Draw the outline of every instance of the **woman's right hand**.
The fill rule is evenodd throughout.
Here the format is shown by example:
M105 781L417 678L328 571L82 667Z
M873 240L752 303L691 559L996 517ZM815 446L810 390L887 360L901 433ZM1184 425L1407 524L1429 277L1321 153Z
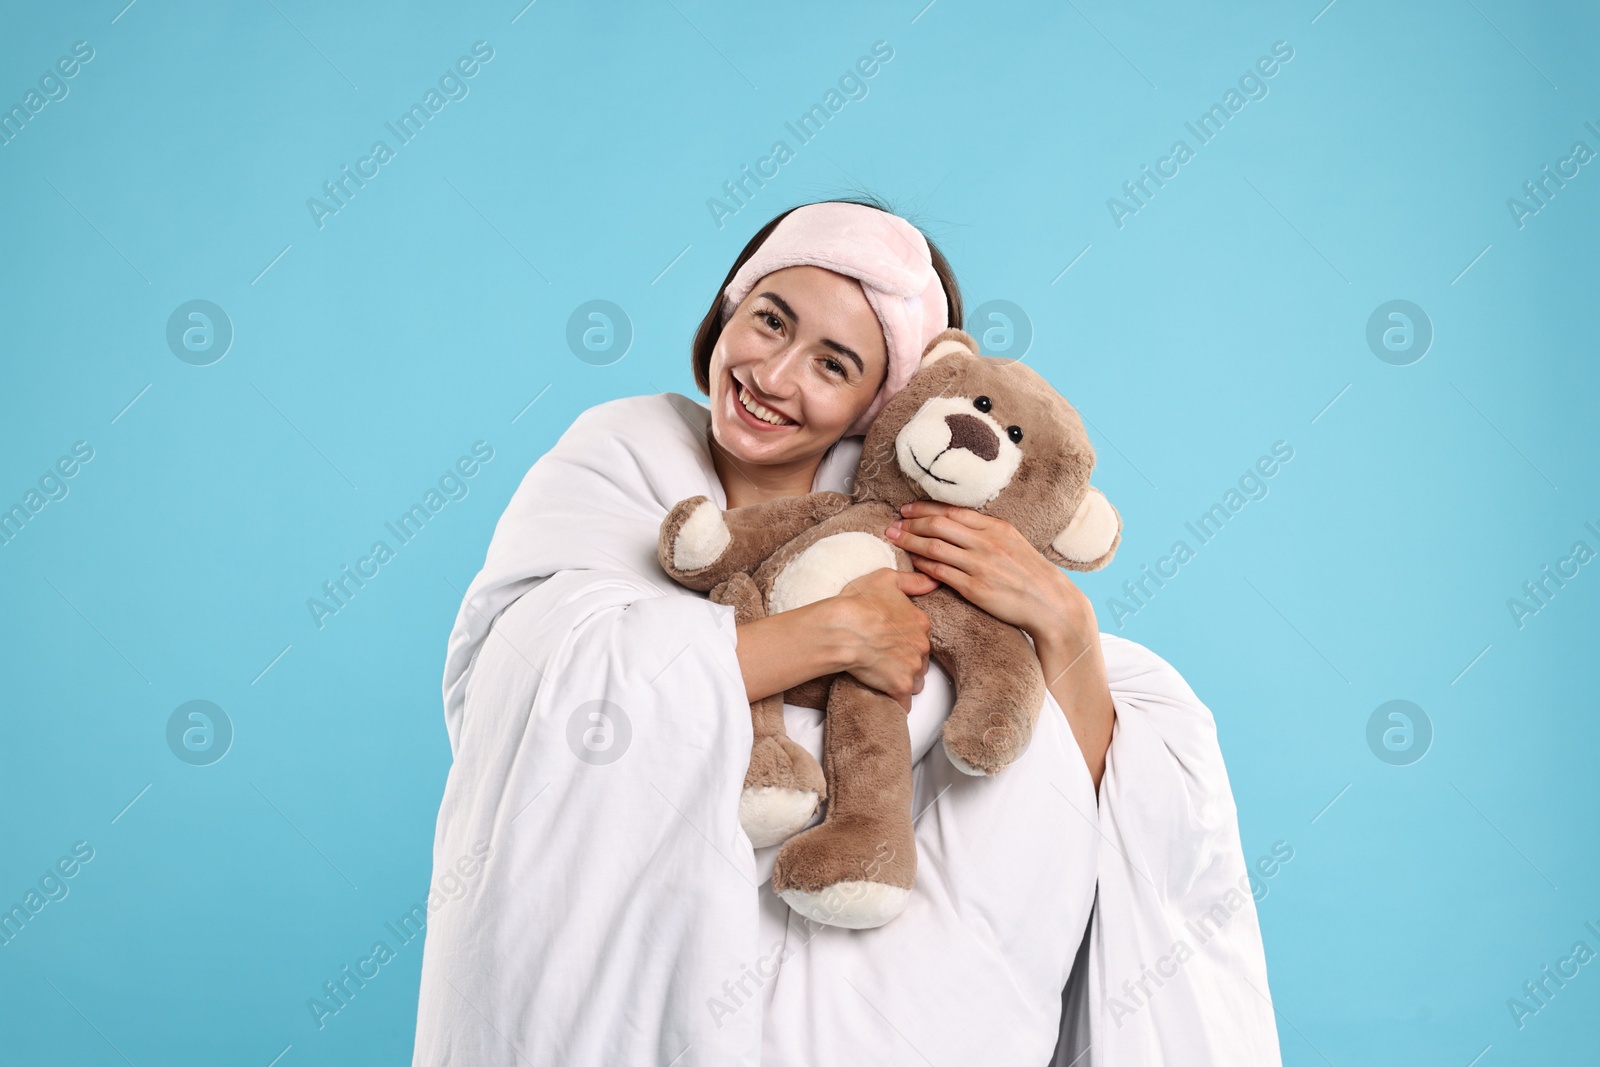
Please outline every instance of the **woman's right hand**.
M840 651L840 668L865 685L885 693L910 712L911 695L921 691L928 664L931 624L927 615L908 598L933 591L940 583L921 572L902 572L885 566L851 582L839 594L826 600L825 624Z

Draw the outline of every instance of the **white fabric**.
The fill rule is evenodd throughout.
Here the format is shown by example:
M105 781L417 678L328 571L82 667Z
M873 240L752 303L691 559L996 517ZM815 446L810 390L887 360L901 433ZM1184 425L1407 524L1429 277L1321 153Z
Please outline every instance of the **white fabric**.
M737 819L752 737L731 609L675 585L655 560L658 524L676 501L699 494L727 503L706 451L707 409L686 397L661 393L592 407L527 474L501 519L451 632L444 680L445 722L454 758L439 813L434 851L435 885L453 868L456 897L429 909L413 1065L638 1065L772 1067L850 1063L1047 1066L1057 1046L1063 992L1094 907L1087 957L1090 1024L1063 1036L1063 1047L1092 1042L1077 1067L1280 1064L1256 912L1249 896L1203 947L1184 927L1246 879L1233 804L1210 713L1169 665L1133 641L1100 635L1118 720L1099 801L1060 707L1047 696L1030 748L1000 776L973 779L954 770L935 740L953 698L948 677L934 664L911 712L918 856L917 882L905 912L881 929L851 931L805 923L772 894L768 879L779 846L753 850ZM1131 1012L1121 982L1138 980L1184 936L1197 953ZM861 442L844 437L825 458L813 488L844 490ZM789 736L819 755L823 714L785 705ZM482 869L455 865L483 840L491 847Z

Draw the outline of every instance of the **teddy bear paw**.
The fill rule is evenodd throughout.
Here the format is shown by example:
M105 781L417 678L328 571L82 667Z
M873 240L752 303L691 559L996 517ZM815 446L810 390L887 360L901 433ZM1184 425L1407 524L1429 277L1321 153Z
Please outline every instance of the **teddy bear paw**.
M849 880L830 886L820 892L809 892L795 887L781 891L780 896L794 911L815 922L851 929L867 929L883 926L902 912L910 896L910 889L867 880Z
M731 534L721 511L712 500L703 498L697 503L689 502L673 542L673 564L676 569L685 573L701 570L718 560L731 542Z
M905 908L915 881L916 847L908 810L902 818L851 818L832 811L828 820L803 832L784 844L773 866L771 888L796 912L814 922L850 929L865 929L885 925Z
M739 809L740 823L755 848L782 843L804 829L827 794L826 782L820 766L808 752L785 735L759 737L754 743Z
M1028 745L1031 733L1031 722L1025 717L1004 715L997 711L989 712L986 722L976 725L959 708L947 719L942 735L943 747L952 765L965 774L976 776L994 775L1014 762Z
M760 786L743 789L739 806L740 824L756 849L783 843L804 828L818 809L819 799L818 792L777 786Z
M959 754L952 749L949 739L945 738L944 746L947 757L955 768L965 774L973 776L985 776L990 773L979 767L970 763Z

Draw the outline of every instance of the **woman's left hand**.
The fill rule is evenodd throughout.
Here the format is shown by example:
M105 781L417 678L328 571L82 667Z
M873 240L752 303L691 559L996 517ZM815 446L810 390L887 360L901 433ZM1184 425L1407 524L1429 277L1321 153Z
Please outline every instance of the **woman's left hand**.
M995 618L1020 628L1039 640L1080 618L1084 595L1066 574L1023 537L1008 521L966 508L929 500L918 500L902 506L901 515L886 531L890 540L911 554L913 567L944 584Z

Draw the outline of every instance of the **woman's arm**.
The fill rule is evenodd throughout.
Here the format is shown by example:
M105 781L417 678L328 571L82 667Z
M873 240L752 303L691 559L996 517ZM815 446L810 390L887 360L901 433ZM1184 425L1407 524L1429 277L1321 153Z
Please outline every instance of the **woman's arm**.
M1097 793L1105 768L1106 756L1112 736L1115 714L1095 614L1087 597L1059 570L1055 571L1071 593L1060 592L1056 605L1044 617L1044 622L1030 632L1050 692L1064 712L1086 762Z
M920 691L928 664L930 622L908 597L929 592L939 583L925 575L884 568L850 583L840 595L738 625L736 652L751 703L806 681L841 671L849 672L864 684L890 695L909 712L911 694Z
M737 655L748 698L751 703L799 684L843 669L845 648L830 638L831 628L822 624L828 613L825 600L741 624L737 628Z
M1049 691L1063 709L1098 793L1115 717L1095 615L1086 595L1062 571L1022 537L1008 522L976 511L934 501L918 500L902 508L903 517L891 526L887 535L910 553L916 569L944 583L988 613L1025 631L1033 640Z

